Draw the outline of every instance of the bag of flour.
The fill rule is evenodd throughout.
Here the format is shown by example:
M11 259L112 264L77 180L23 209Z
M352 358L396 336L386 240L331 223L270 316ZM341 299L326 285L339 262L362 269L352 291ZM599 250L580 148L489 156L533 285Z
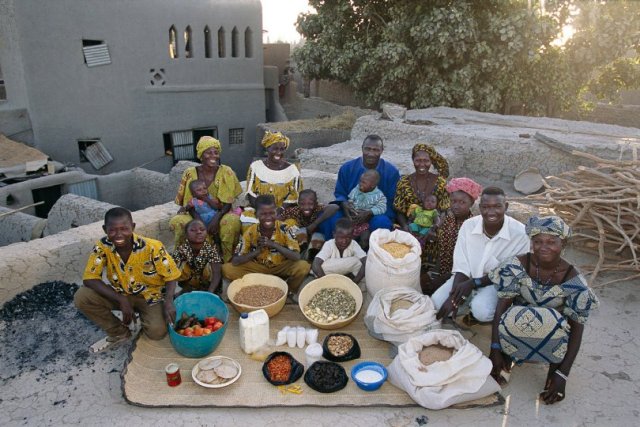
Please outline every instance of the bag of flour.
M371 336L378 339L390 342L396 345L402 344L412 337L420 335L428 330L440 328L441 322L436 319L436 310L431 299L415 289L402 287L398 288L385 288L377 292L369 305L364 318L365 323Z
M442 409L452 405L486 397L500 390L500 386L490 375L492 363L478 348L465 339L458 331L437 329L412 338L398 347L398 354L387 368L389 381L395 386L407 392L416 403L428 409ZM430 351L434 357L430 357Z
M418 240L409 233L399 230L391 231L384 229L377 229L370 236L365 272L367 293L372 296L381 289L389 287L408 287L421 291L420 284L421 249Z

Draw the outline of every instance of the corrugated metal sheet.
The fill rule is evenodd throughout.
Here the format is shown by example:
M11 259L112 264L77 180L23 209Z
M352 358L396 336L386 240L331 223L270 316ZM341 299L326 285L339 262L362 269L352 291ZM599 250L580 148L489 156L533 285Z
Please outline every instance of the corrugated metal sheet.
M101 44L97 45L83 47L83 51L86 63L88 67L92 67L111 64L111 60L107 44Z
M98 201L97 182L95 178L90 180L84 181L71 184L68 185L67 189L69 193L90 198Z
M174 160L176 161L183 160L194 160L194 152L193 131L182 131L180 132L172 132L171 134Z
M97 140L97 142L87 147L84 153L85 156L95 169L100 169L108 164L113 161L113 158L101 142Z

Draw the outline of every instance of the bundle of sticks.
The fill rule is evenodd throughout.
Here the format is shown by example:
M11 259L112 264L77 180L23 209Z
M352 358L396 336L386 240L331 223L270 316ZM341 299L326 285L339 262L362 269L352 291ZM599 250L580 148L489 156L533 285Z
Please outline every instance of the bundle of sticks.
M607 271L625 272L624 277L598 283L595 287L621 281L632 280L640 277L640 261L638 255L640 251L640 162L635 148L632 160L607 160L587 153L572 151L573 155L588 160L596 166L580 166L576 170L545 178L545 190L541 193L529 196L526 199L535 205L563 218L573 229L573 244L577 243L581 250L594 251L599 256L595 266L582 267L589 280L590 285L594 286L595 280L599 273Z

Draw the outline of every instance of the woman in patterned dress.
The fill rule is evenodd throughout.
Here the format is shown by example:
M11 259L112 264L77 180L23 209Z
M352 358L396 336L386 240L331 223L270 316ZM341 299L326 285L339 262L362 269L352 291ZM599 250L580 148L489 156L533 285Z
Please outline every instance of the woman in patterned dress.
M219 239L223 258L227 263L231 258L240 235L241 225L239 216L231 212L232 203L242 191L239 181L231 168L220 163L221 146L218 140L209 136L203 136L196 145L197 157L201 162L199 166L187 168L183 173L175 201L181 208L178 212L170 221L170 229L174 231L176 248L185 241L184 226L193 219L188 213L184 212L182 208L187 205L192 196L189 187L190 182L198 179L204 181L211 197L219 199L223 206L211 221L208 227L208 232L215 240Z
M252 162L248 168L247 177L247 199L253 208L255 200L259 195L270 195L274 197L277 208L280 208L297 204L299 193L303 189L301 175L297 166L286 161L284 155L290 144L290 139L278 131L274 133L266 131L261 143L266 151L266 158Z
M446 180L449 175L449 169L447 161L430 145L419 143L412 148L412 158L416 172L401 177L396 187L394 206L397 216L397 222L402 230L410 232L408 216L411 205L423 206L423 198L429 194L435 194L438 199L437 210L444 213L450 206L449 194L446 189ZM428 234L423 244L423 260L432 264L436 263L437 253L437 244L435 240L435 229L433 234ZM438 171L438 175L429 171L432 165Z
M547 405L564 400L566 382L581 344L584 327L591 310L597 307L599 301L576 269L561 256L571 229L561 218L554 216L531 218L525 228L532 241L532 252L506 260L488 275L497 289L499 299L494 316L490 357L493 364L492 375L498 382L504 382L500 372L510 370L511 361L520 364L526 361L548 363L549 367L544 389L540 397Z

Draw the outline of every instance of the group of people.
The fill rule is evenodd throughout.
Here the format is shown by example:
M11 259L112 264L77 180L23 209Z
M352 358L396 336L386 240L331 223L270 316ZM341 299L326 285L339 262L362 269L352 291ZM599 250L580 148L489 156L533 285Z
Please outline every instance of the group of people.
M369 134L362 143L362 155L340 166L332 203L320 204L313 189L304 189L299 168L285 159L290 140L284 134L267 132L261 141L267 156L250 164L247 175L247 204L243 211L231 205L243 191L234 171L221 163L221 143L213 137L202 137L196 147L199 165L185 169L175 200L180 210L169 222L175 234L175 249L170 255L160 242L137 235L130 211L117 207L105 213L104 236L91 252L81 286L75 297L76 306L108 334L93 350L99 351L130 338L129 324L137 311L141 317L143 332L151 339L161 339L166 333L166 323L175 321L174 295L195 290L220 292L222 279L235 280L252 271L280 276L287 281L291 299L310 272L317 277L332 273L347 275L357 283L363 282L370 233L378 229L399 229L414 235L423 249L422 290L432 298L440 319L455 316L461 306L469 306L466 323L489 322L493 324L490 354L494 378L502 383L513 362L537 361L550 364L542 398L546 404L564 399L566 381L580 346L584 322L598 302L581 275L561 256L571 231L560 217L532 217L526 226L505 214L509 206L504 191L497 187L484 188L468 177L449 178L448 162L429 144L416 144L411 151L415 172L401 177L396 166L382 158L385 146L381 137ZM470 210L477 200L480 214L474 217ZM113 308L122 311L122 320L112 315Z

